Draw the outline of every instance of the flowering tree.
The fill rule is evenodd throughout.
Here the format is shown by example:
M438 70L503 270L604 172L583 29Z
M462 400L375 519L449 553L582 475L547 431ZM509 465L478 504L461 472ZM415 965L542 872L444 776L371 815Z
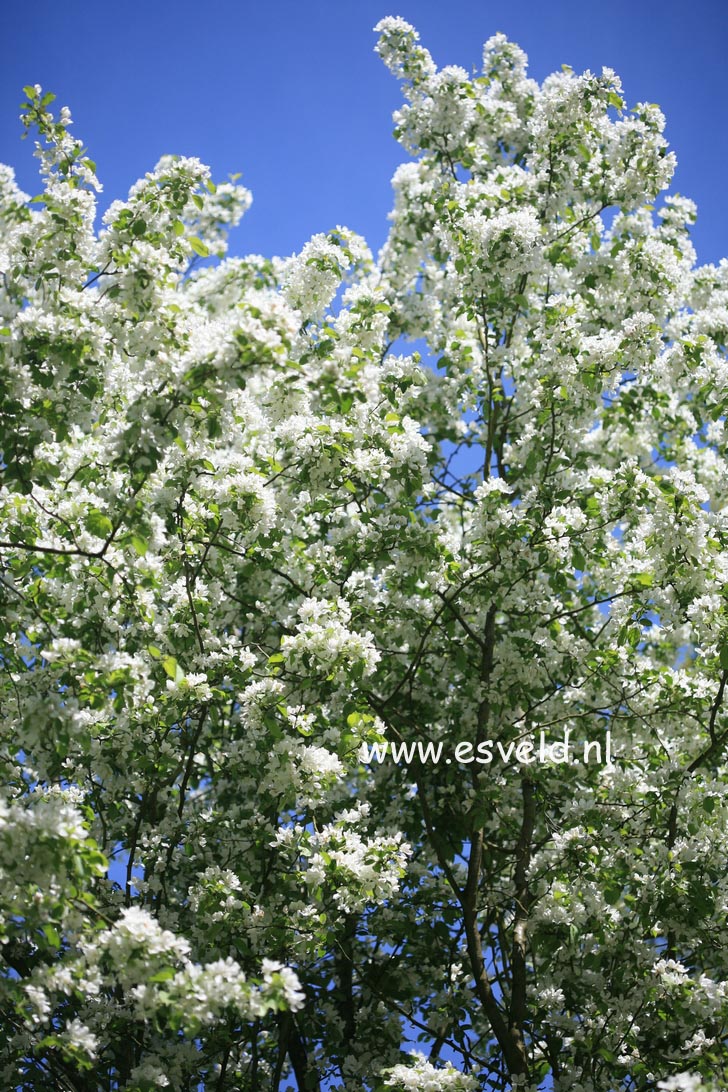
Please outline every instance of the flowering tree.
M652 206L674 171L656 106L626 107L616 75L561 72L536 85L518 48L499 34L485 44L482 75L436 66L407 22L384 19L377 50L405 88L395 133L412 158L395 173L391 233L378 259L346 228L316 236L292 260L224 259L226 235L251 200L237 184L214 185L198 160L167 156L94 226L96 168L38 86L26 88L25 125L37 132L44 191L30 202L7 167L0 170L1 667L0 928L3 1087L38 1090L478 1089L681 1090L728 1078L727 825L728 535L726 455L728 264L698 268L688 234L695 206L676 196ZM407 339L425 341L432 365L406 354Z

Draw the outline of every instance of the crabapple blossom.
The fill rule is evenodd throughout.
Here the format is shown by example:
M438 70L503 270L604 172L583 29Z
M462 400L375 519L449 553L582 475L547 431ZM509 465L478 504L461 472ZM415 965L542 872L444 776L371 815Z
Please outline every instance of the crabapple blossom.
M293 257L227 257L227 236L251 203L236 177L216 185L198 158L166 156L96 221L101 184L66 111L37 85L25 88L24 129L36 135L42 190L32 198L0 166L0 769L1 1087L15 1089L378 1092L409 1089L556 1092L712 1092L728 1083L728 872L728 515L728 262L699 267L690 237L696 206L668 190L675 165L656 105L629 106L617 74L562 70L537 84L520 49L498 33L485 42L481 71L438 66L410 23L393 16L379 23L377 52L404 89L394 128L408 161L395 171L389 235L376 258L355 231L327 224Z

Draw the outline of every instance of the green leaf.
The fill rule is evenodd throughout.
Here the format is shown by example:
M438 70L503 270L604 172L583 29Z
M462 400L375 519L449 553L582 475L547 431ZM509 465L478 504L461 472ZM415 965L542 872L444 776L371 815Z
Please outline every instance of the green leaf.
M52 948L56 949L60 949L61 945L61 939L58 931L52 923L47 923L43 925L42 930Z
M719 660L722 671L728 671L728 644L722 646L719 652Z
M166 674L173 680L177 680L180 669L175 657L171 656L167 656L162 661L162 666Z
M185 228L183 222L179 220L175 220L173 223L173 228L175 235L180 236L184 235Z
M190 236L188 241L193 251L199 256L204 258L208 257L210 252L209 249L202 240L195 236Z
M138 533L132 533L130 540L131 544L136 552L140 556L145 556L148 550L148 543Z
M166 966L152 976L149 980L152 983L159 983L167 981L173 978L176 973L175 967Z
M86 529L92 534L100 538L106 539L113 532L113 525L110 519L98 509L92 509L87 513L84 521Z

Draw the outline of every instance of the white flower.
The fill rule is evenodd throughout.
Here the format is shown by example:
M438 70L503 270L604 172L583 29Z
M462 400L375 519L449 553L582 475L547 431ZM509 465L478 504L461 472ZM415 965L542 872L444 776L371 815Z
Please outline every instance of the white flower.
M264 994L276 995L281 994L284 1000L286 1007L292 1011L297 1011L302 1008L305 1003L305 996L298 978L292 970L275 961L264 959L262 965Z
M146 910L137 906L123 908L118 919L111 928L101 932L96 940L96 947L111 953L122 969L129 958L145 959L152 956L163 956L174 959L184 959L190 951L190 943L184 938L175 936L170 930L163 929L155 918Z
M95 1060L98 1049L98 1037L85 1025L77 1018L66 1024L62 1037L68 1042L70 1046L81 1051L87 1055L90 1059Z
M711 1092L711 1086L705 1084L700 1076L687 1072L683 1072L658 1082L657 1087L665 1092Z
M412 1051L411 1056L413 1060L413 1065L399 1064L384 1072L387 1076L383 1084L399 1092L474 1092L478 1085L476 1079L459 1071L449 1062L438 1068L431 1064L422 1053Z

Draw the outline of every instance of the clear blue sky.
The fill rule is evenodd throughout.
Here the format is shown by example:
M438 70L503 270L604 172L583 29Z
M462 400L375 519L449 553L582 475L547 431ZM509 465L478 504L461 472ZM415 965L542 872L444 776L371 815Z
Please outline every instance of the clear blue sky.
M658 101L668 117L667 135L679 159L676 189L698 201L699 219L694 235L700 261L716 261L728 253L728 220L725 183L728 176L728 84L725 61L728 50L728 7L723 0L610 0L602 5L589 0L490 0L294 0L190 2L186 0L94 4L77 0L36 0L34 4L12 3L4 11L0 79L0 160L14 165L24 189L38 192L31 144L19 141L18 107L23 83L41 83L72 109L77 134L84 140L104 182L103 205L118 197L165 152L195 155L210 164L218 181L239 170L255 201L232 240L233 253L289 254L312 234L340 223L362 232L375 248L384 240L392 170L406 156L391 137L391 112L400 102L398 85L373 52L372 26L385 14L400 14L416 25L438 64L479 65L483 40L502 29L529 53L531 74L539 80L565 62L579 71L611 66L622 76L628 102Z

